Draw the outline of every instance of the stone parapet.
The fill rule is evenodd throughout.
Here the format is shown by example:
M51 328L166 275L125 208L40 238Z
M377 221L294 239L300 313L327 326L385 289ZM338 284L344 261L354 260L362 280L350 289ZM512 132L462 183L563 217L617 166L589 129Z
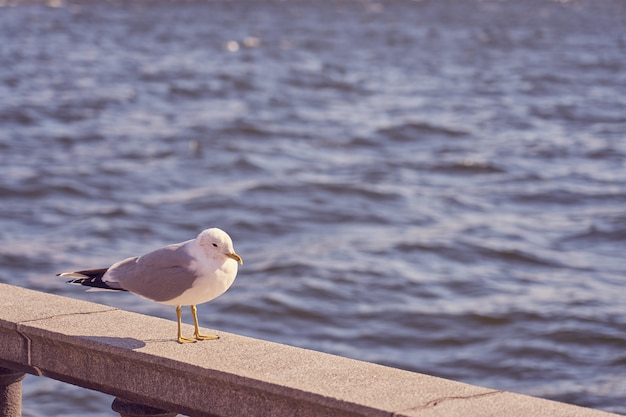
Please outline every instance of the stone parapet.
M535 417L539 416L586 417L617 416L610 413L471 385L318 352L222 332L219 340L180 345L175 341L176 323L85 301L53 295L0 283L0 366L62 381L110 394L128 401L191 416L329 416L465 417L478 416ZM183 331L190 333L194 330L188 324Z

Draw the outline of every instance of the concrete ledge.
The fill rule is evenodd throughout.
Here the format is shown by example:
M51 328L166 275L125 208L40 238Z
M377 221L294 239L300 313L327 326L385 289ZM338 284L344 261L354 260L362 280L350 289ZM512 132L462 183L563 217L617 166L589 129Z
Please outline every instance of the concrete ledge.
M219 340L180 345L174 340L176 322L123 311L102 305L0 284L0 365L70 383L148 405L194 416L332 416L465 417L478 416L535 417L539 416L596 417L618 415L531 397L508 393L312 351L221 332ZM184 332L193 333L189 325Z

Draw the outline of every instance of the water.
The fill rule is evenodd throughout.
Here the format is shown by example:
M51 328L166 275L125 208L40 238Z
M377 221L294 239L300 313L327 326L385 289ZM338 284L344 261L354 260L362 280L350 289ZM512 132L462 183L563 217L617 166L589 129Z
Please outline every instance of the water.
M54 273L77 268L106 266L117 260L195 236L203 227L218 226L229 232L245 262L232 289L221 298L199 308L203 326L473 383L626 414L626 302L624 297L626 226L626 3L620 0L526 1L326 1L65 1L15 3L4 0L0 9L0 281L174 320L174 310L127 294L87 293L58 281ZM112 416L109 396L30 376L25 383L24 416Z

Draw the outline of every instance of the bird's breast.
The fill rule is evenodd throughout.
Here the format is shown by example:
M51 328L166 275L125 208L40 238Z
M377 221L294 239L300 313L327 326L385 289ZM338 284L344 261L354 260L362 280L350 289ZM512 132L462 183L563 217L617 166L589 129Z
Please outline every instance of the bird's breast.
M167 302L167 304L174 305L193 305L207 302L217 297L227 291L234 281L237 273L237 263L233 260L229 259L217 268L213 265L205 265L199 264L195 265L197 278L195 280L191 288L190 288L174 299Z

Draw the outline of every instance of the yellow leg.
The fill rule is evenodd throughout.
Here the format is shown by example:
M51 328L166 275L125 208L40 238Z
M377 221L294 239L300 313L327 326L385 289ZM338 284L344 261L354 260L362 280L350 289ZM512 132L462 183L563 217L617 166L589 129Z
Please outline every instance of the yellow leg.
M197 315L197 309L196 305L192 305L190 306L191 312L193 317L195 330L194 335L197 340L212 340L219 339L219 335L201 335L199 331L199 327Z
M176 310L178 325L178 343L182 343L181 344L185 343L196 342L196 340L192 338L186 338L182 336L181 324L182 320L182 310L181 306L176 306ZM195 315L194 318L195 320Z

